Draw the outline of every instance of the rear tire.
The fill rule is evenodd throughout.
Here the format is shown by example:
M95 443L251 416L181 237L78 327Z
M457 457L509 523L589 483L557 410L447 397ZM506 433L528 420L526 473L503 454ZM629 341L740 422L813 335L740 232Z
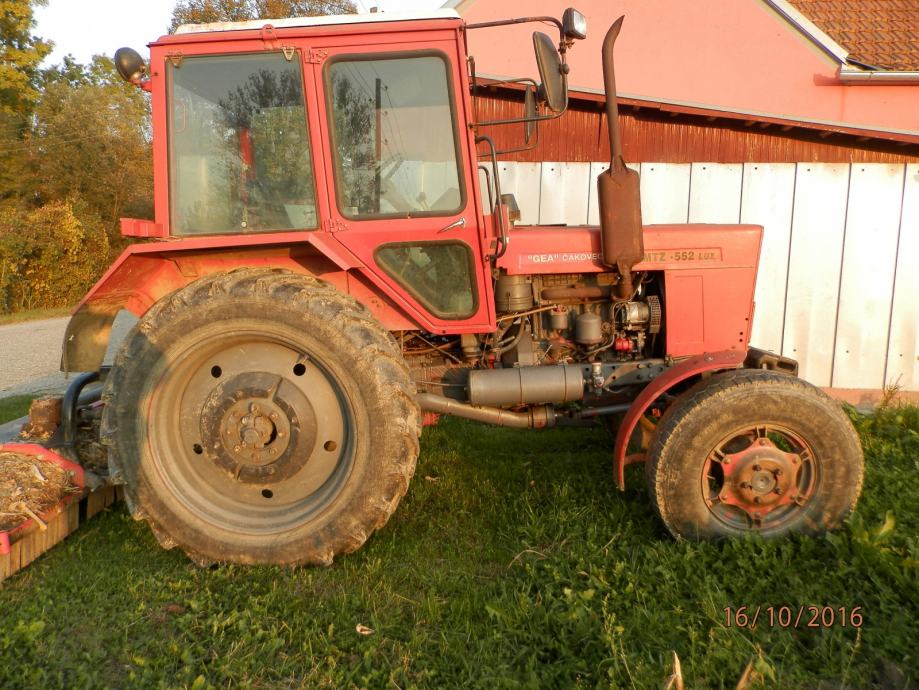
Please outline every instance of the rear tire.
M651 499L662 521L674 536L695 539L713 539L757 533L767 538L795 532L813 535L838 526L854 507L860 493L863 474L863 454L857 434L838 404L813 386L797 378L761 370L740 370L714 375L691 388L668 409L658 425L649 452L646 471Z
M330 564L335 556L356 550L388 520L406 491L419 452L420 415L411 378L395 340L354 300L315 278L273 269L241 269L203 278L159 301L143 318L121 348L106 384L103 437L109 448L112 477L125 484L127 502L135 518L146 520L164 547L181 546L197 563L228 562L252 564Z

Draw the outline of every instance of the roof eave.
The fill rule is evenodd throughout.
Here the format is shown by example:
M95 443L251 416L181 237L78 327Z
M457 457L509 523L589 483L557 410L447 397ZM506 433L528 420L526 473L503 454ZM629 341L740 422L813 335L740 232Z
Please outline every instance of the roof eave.
M839 69L838 77L841 82L848 85L919 85L919 71L891 71L887 70L869 71L844 68Z
M761 0L767 5L773 9L828 55L841 64L846 64L849 56L849 52L818 27L786 0Z

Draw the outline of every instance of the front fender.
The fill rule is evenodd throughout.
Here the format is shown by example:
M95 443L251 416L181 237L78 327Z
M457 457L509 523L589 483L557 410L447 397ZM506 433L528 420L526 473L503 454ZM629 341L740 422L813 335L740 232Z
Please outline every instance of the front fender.
M660 396L678 384L692 377L703 373L740 368L747 356L746 350L730 350L693 356L679 362L651 381L636 398L624 417L616 437L613 462L615 479L619 489L624 491L625 485L624 473L626 464L631 464L626 454L629 441L642 416ZM633 461L642 461L643 457Z

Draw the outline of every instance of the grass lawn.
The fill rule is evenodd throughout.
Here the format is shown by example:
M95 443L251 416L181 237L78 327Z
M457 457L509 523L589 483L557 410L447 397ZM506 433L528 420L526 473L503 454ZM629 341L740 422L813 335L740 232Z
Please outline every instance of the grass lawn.
M67 307L59 307L29 310L4 314L0 314L0 325L3 325L27 321L45 319L68 316L73 310L73 306Z
M0 398L0 424L17 419L28 414L30 404L32 399L32 395L19 395Z
M161 551L146 526L117 509L98 518L19 575L0 586L0 686L4 688L172 687L176 688L451 687L489 688L662 687L670 671L673 650L679 655L687 688L733 688L751 660L760 678L747 687L826 688L915 687L919 677L919 408L892 408L872 418L851 413L866 445L866 489L856 514L839 533L820 539L794 538L768 543L753 539L716 544L679 543L666 536L647 502L640 468L630 468L630 490L618 493L611 477L611 442L605 430L554 430L537 433L492 428L450 419L425 433L416 478L394 518L361 550L326 569L194 568L179 551ZM846 626L806 628L807 614L797 630L768 624L766 606L846 606ZM755 630L726 624L724 607L764 607ZM861 606L862 627L851 627L848 610ZM373 634L358 634L357 625L368 626Z

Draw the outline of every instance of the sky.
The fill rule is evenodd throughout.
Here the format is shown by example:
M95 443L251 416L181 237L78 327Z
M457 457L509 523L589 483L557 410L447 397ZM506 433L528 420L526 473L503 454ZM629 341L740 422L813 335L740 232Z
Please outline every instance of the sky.
M36 8L35 13L37 25L34 34L55 43L54 51L44 63L48 65L60 63L65 54L72 54L80 63L87 63L94 54L103 53L111 56L117 48L124 46L135 48L146 56L145 46L166 32L176 0L49 0L47 6ZM373 6L380 6L382 11L403 11L436 8L443 4L442 0L354 0L360 10L368 10Z

